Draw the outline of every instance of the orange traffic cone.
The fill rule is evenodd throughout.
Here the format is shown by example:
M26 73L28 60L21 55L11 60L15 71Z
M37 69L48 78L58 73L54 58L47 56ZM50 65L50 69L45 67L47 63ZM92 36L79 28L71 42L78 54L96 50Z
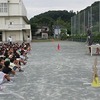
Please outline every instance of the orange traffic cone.
M60 50L60 45L58 43L57 50Z

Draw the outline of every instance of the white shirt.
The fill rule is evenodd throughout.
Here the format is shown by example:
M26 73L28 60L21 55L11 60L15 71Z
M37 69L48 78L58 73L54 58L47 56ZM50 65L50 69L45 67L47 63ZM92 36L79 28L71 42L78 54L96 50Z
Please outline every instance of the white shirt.
M29 38L27 38L27 42L30 43L31 41L31 39Z
M4 74L1 70L0 72L0 83L1 85L4 81L5 79L4 75L5 77L5 72Z
M10 67L12 70L14 66L16 66L14 63L10 62Z
M21 59L25 60L25 56L21 55L20 56Z
M12 38L10 37L8 37L8 42L12 42Z

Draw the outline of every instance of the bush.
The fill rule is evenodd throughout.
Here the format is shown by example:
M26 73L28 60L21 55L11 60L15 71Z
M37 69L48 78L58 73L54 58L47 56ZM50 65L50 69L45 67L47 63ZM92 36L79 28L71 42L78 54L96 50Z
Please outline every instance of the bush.
M60 34L60 38L61 40L65 40L69 37L64 33L61 33L63 34Z

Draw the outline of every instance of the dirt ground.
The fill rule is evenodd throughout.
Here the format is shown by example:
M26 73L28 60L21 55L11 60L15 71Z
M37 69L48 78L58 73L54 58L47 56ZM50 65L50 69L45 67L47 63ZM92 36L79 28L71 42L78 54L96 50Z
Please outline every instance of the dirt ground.
M29 58L26 65L24 66L22 66L24 70L24 72L17 72L17 73L13 78L12 76L12 81L8 83L4 83L1 87L2 87L2 91L0 91L0 100L99 100L100 98L100 88L94 88L91 86L92 76L93 70L92 69L94 62L94 60L97 56L98 62L98 66L97 64L98 72L99 76L100 74L100 56L95 55L91 56L88 54L88 50L85 43L74 42L68 41L58 42L60 41L55 42L51 41L53 42L35 42L31 44L32 48L31 52L28 55ZM58 43L59 45L59 51L58 48Z

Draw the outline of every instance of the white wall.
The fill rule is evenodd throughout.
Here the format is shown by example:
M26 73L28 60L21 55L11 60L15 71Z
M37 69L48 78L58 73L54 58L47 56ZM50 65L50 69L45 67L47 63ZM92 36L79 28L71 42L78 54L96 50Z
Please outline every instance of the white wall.
M20 17L11 17L7 18L6 16L5 21L5 22L8 26L10 23L11 21L12 23L13 24L21 24L19 18Z
M9 11L8 14L10 16L21 15L20 12L20 8L18 4L9 4L8 11Z
M2 34L3 38L3 41L6 41L8 36L12 36L13 40L17 41L21 40L19 41L23 41L23 30L22 32L23 28L26 32L24 34L25 40L27 37L27 35L31 35L31 30L30 32L31 28L30 30L30 25L27 24L26 20L23 19L25 18L22 18L26 16L27 19L27 13L24 5L22 1L23 0L9 0L9 3L8 2L8 0L0 0L0 2L6 3L8 3L8 12L6 14L4 13L0 13L0 31L2 31L3 35Z
M27 24L25 21L25 19L24 21L22 16L21 19L22 24Z
M0 26L6 24L4 22L4 18L2 17L0 17Z
M10 35L12 38L13 42L17 41L21 41L22 40L23 42L22 36L22 32L20 31L8 31L10 32L5 32L5 39L7 42L7 39Z
M0 3L6 3L8 6L8 12L6 12L0 13L0 16L16 16L14 15L19 16L27 16L27 12L22 0L0 0ZM9 2L8 3L8 1L9 1Z
M10 3L20 3L18 2L22 0L9 0Z
M0 0L0 3L7 3L9 1L7 0Z
M11 15L16 15L19 16L17 15L22 16L27 16L27 12L25 7L22 1L18 0L10 0L9 5L9 15L13 16Z

